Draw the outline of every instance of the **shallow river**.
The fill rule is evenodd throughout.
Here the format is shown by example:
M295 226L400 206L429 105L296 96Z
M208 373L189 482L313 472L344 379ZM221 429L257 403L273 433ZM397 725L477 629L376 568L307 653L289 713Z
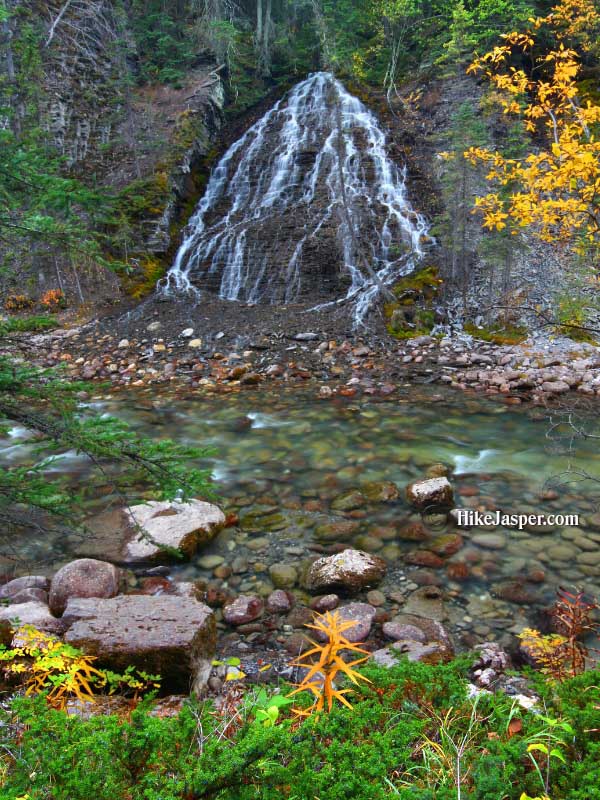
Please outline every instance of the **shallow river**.
M600 476L600 453L593 440L577 440L570 455L548 438L549 420L545 410L514 407L437 388L406 387L394 400L316 399L314 389L261 391L188 398L144 394L94 398L90 404L95 410L120 416L146 434L212 447L217 453L210 461L225 510L239 512L240 527L227 529L191 563L173 569L178 579L212 578L215 566L234 566L234 573L224 582L237 591L270 591L269 567L274 563L294 566L299 571L316 549L339 544L328 525L345 517L330 508L340 494L373 481L394 481L401 491L400 499L392 502L368 502L345 514L356 522L356 530L341 537L350 544L378 553L388 561L388 574L381 588L387 596L415 584L439 583L449 592L449 624L477 639L519 628L535 618L536 608L549 604L558 585L577 586L600 595L600 523L593 483L564 475L569 468ZM579 526L557 527L549 531L476 528L460 531L465 543L453 555L442 555L443 564L406 565L405 554L430 548L431 540L414 541L420 518L404 501L404 487L438 462L449 466L457 505L515 513L580 514ZM82 501L98 511L109 498L108 489L86 484L87 466L72 453L53 467L86 495ZM80 547L75 539L51 537L14 543L16 551L30 558L58 562ZM21 462L33 456L23 431L15 430L1 444L0 459ZM457 529L427 518L431 538Z

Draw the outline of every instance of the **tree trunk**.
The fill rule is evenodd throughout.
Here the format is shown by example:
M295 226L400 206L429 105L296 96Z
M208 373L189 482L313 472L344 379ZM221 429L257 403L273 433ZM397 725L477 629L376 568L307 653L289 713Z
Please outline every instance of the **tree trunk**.
M260 48L262 42L263 36L263 7L262 0L257 0L257 7L256 30L256 40L258 48Z

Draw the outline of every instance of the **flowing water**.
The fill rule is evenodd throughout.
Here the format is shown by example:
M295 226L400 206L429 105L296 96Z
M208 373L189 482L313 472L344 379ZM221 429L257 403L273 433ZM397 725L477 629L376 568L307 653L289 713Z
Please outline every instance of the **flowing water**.
M385 136L375 116L332 75L321 71L300 83L232 145L214 169L204 195L190 221L174 263L162 285L162 291L198 294L201 289L216 291L222 299L254 303L316 302L319 306L351 299L356 323L362 323L382 284L389 285L400 275L411 270L427 238L427 224L406 199L405 173L388 157Z
M539 498L548 480L561 474L569 466L600 476L600 453L592 442L579 442L569 458L549 444L547 420L539 409L517 409L454 392L412 387L394 401L316 399L313 390L250 391L226 395L181 397L134 394L95 400L94 409L119 415L153 438L170 437L186 443L215 447L216 453L210 460L225 509L239 513L241 525L223 531L212 544L189 563L173 568L177 579L211 579L214 564L234 565L236 571L225 584L236 591L268 592L272 589L268 569L274 562L299 568L321 547L345 543L378 553L386 559L389 571L382 588L386 595L428 582L442 584L449 596L450 625L477 638L519 629L534 618L535 609L550 603L557 585L577 585L596 595L600 593L600 522L591 484L575 482L560 486L554 499ZM438 461L448 466L459 506L498 509L508 513L581 514L579 526L559 527L550 531L475 528L461 532L464 545L435 568L405 564L406 554L429 547L433 538L457 529L426 518L431 537L425 542L411 541L408 525L420 520L403 499L404 487ZM356 522L356 531L337 537L326 526L346 518L331 507L339 495L373 481L394 481L402 491L400 499L386 503L368 502L347 516ZM88 483L88 467L72 453L55 465L78 491L82 488L90 509L100 510L110 498L109 489ZM56 536L43 540L37 535L14 546L23 556L59 561L85 548L80 541ZM1 460L15 463L32 457L25 431L16 430L2 443Z

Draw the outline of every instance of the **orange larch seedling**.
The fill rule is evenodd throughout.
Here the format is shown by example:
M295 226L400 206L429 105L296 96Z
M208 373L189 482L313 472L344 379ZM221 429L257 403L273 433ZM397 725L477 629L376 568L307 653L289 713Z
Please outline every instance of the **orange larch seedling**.
M290 696L305 691L311 692L315 698L314 703L307 710L293 709L294 713L299 716L305 716L323 711L326 702L330 712L335 698L351 710L352 706L345 696L354 691L350 689L335 689L335 680L339 673L345 674L356 686L361 681L371 682L352 667L366 661L370 655L368 651L351 642L344 636L344 632L356 625L356 621L343 621L338 611L333 613L327 612L323 615L315 614L314 624L307 624L306 627L319 631L327 636L327 641L322 644L309 639L313 647L291 664L309 670ZM362 653L366 655L348 663L344 661L341 655L343 651ZM319 659L315 661L311 658L317 655Z

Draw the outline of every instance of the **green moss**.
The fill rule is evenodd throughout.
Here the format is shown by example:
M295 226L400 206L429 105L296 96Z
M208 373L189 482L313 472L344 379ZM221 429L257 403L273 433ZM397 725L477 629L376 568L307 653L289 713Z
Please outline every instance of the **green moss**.
M141 274L137 275L137 279L130 282L128 288L128 292L134 299L140 299L150 293L154 288L158 280L164 276L166 269L165 262L153 255L146 255L140 262Z
M435 295L443 282L439 275L437 267L433 266L428 266L417 270L410 274L400 279L394 286L393 291L401 303L410 295L422 295L429 300Z
M465 323L464 328L465 332L477 339L488 342L500 345L505 345L518 344L522 342L527 338L528 332L526 327L517 325L512 325L484 327L479 327L472 323Z
M15 317L4 320L0 320L0 335L3 336L13 333L22 332L37 332L49 330L59 327L55 316L37 315L28 317Z
M435 266L426 266L400 279L393 287L393 292L397 299L395 302L388 302L384 307L384 315L388 321L387 326L388 332L395 338L403 340L429 334L435 324L435 313L432 307L432 302L442 282Z
M598 343L596 337L588 330L582 327L577 327L578 323L568 323L557 326L556 331L560 335L565 336L576 342L580 342L594 344L594 345ZM571 326L575 324L575 328Z

